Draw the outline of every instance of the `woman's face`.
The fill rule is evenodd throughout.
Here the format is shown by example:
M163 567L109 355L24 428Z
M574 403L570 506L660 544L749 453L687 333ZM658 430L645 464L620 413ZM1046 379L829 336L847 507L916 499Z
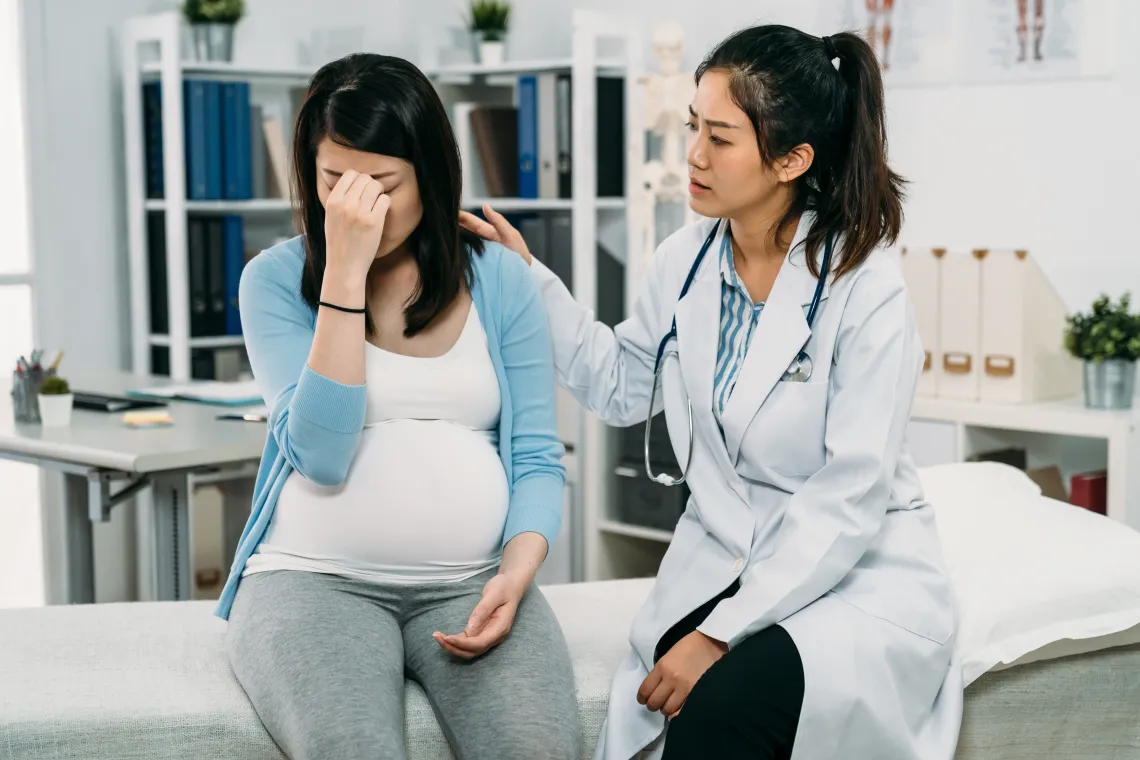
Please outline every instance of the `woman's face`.
M383 186L383 192L390 196L390 206L385 219L382 237L377 253L378 258L387 255L402 245L422 220L423 212L414 166L406 160L357 150L341 145L326 137L319 145L316 156L316 177L318 197L322 206L326 206L328 198L344 172L351 171L370 176Z
M725 71L709 70L701 78L691 105L688 126L687 156L690 178L689 191L691 208L700 215L713 218L732 218L744 210L766 205L776 193L786 189L786 184L805 171L798 156L788 155L794 165L789 165L787 160L777 160L773 166L762 162L755 129L746 114L732 99L729 88L729 76Z

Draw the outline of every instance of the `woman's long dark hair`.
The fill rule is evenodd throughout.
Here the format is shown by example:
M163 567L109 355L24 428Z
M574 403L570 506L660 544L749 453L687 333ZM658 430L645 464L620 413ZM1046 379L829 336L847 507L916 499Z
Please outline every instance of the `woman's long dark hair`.
M787 26L769 25L747 28L728 37L700 64L695 75L697 83L710 69L728 73L731 96L755 127L762 160L769 164L803 143L813 146L814 160L808 171L798 179L793 203L775 229L777 239L783 239L788 228L807 208L816 212L816 222L804 240L809 268L818 277L817 252L830 233L844 240L832 269L837 279L858 267L880 243L894 243L902 226L903 179L888 165L883 84L878 61L869 45L855 33L838 33L824 40ZM829 59L838 56L838 71Z
M423 209L422 219L406 243L418 267L420 280L415 299L406 309L405 336L410 337L424 329L456 298L463 286L472 286L472 252L482 252L482 240L460 228L458 221L461 187L460 154L447 114L430 81L414 65L400 58L375 54L354 54L323 66L313 77L297 117L294 134L292 191L299 210L299 224L306 246L306 265L301 284L302 298L316 310L326 265L325 214L317 193L316 152L325 137L352 149L408 160L414 168ZM368 333L374 330L370 316L366 318Z

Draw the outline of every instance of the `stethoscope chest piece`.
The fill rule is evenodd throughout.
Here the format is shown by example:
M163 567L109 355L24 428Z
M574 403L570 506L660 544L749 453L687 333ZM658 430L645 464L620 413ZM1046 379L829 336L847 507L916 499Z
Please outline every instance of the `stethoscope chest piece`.
M801 351L789 367L785 374L785 379L794 382L806 382L810 379L813 369L813 363L811 358L805 351Z

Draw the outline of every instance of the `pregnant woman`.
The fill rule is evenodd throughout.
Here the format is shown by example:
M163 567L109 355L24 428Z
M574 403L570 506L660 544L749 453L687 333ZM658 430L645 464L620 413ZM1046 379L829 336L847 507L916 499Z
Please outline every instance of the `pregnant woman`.
M579 758L578 725L568 650L557 620L532 581L560 527L565 472L556 433L552 347L537 286L519 256L460 231L457 220L461 182L457 147L443 107L426 77L401 58L361 54L326 65L314 76L297 119L293 149L294 199L300 210L301 235L258 254L243 272L239 294L243 329L253 371L272 413L252 509L217 614L229 620L228 647L232 668L269 733L290 758L404 758L404 674L422 684L456 755L461 758Z

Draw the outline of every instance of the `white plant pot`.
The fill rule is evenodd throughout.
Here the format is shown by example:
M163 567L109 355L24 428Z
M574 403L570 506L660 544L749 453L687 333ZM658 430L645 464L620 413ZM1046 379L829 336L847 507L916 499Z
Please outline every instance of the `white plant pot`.
M505 56L505 43L501 41L481 41L479 45L479 51L480 63L486 66L495 66L500 65L504 62Z
M38 394L38 400L41 422L44 427L66 427L70 425L73 403L73 394Z

